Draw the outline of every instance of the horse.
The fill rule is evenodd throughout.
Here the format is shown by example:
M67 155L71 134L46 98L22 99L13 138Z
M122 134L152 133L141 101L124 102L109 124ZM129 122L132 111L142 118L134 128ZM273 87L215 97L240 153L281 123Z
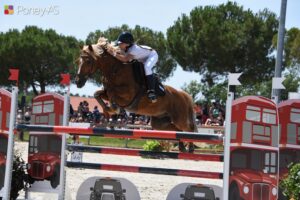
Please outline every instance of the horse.
M99 70L104 89L96 91L94 95L95 99L99 102L105 112L117 114L118 108L122 108L130 112L151 117L151 122L152 129L157 130L184 131L187 132L197 132L193 107L193 101L190 95L183 91L177 90L170 86L164 85L165 92L165 96L159 96L155 103L151 102L147 97L146 90L141 89L141 85L135 80L132 63L123 63L107 52L107 48L115 48L113 44L108 43L106 38L100 38L96 44L88 45L83 46L80 51L80 55L77 61L78 69L75 79L75 82L78 88L82 88L85 84L88 78ZM179 142L179 149L182 153L186 151L185 146L182 142ZM189 143L188 152L194 152L194 147L193 143ZM109 101L111 106L107 105L104 100Z

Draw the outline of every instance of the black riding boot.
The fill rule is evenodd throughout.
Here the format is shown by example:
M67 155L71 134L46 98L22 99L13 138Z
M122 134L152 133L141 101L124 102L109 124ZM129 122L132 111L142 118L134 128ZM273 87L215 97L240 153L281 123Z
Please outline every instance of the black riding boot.
M153 74L149 75L146 76L148 89L147 93L148 97L152 102L153 103L155 103L157 101L157 97L155 93L155 83Z

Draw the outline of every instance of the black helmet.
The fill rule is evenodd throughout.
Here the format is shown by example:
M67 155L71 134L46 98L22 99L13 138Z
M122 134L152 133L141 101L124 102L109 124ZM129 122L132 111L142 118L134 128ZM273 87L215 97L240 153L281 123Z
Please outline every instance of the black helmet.
M118 36L117 43L117 44L124 43L131 45L134 43L134 39L131 33L127 32L123 32Z

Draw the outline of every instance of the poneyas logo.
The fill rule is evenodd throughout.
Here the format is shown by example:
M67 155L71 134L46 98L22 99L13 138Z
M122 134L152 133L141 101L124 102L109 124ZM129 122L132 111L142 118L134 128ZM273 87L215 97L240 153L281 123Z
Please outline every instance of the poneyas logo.
M13 5L4 5L4 14L7 15L13 15L14 13L14 9Z

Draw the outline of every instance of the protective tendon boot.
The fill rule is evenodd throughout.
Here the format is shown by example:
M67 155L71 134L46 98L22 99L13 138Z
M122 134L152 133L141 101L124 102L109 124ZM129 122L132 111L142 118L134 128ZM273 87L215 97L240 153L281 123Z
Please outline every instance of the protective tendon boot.
M149 75L146 76L148 88L147 94L149 99L150 99L152 103L155 103L157 101L157 97L155 93L155 85L154 78L153 74Z

